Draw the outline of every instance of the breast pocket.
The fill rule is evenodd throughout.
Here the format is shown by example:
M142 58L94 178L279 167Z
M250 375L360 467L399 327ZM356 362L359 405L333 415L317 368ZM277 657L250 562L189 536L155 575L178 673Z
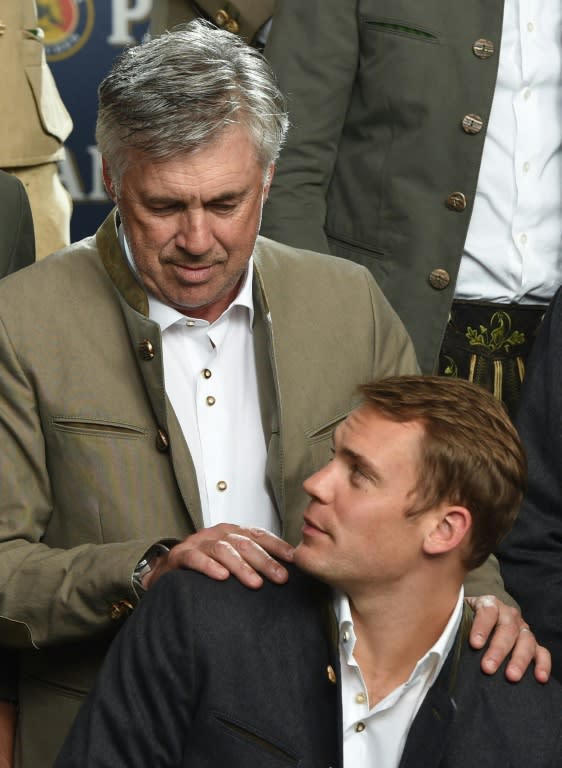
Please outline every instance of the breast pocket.
M215 720L224 738L224 755L221 765L240 766L247 768L292 768L299 765L299 757L288 745L281 742L275 737L270 734L265 734L262 729L233 718L229 715L215 711Z
M312 473L322 468L332 458L333 436L336 427L349 415L350 409L338 414L328 421L321 424L306 432L306 436L310 451L312 464L311 469Z

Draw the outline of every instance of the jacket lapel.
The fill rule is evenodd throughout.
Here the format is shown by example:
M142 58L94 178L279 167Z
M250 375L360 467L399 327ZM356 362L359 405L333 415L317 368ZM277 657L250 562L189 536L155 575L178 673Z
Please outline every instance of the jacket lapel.
M148 318L148 299L140 283L136 280L123 256L117 234L118 214L115 210L107 218L98 231L96 241L103 264L118 294L132 347L136 350L138 369L155 417L156 443L158 450L170 452L174 474L188 514L195 529L203 527L203 522L199 494L193 461L176 416L165 392L161 333L158 325Z
M399 768L436 768L442 764L450 728L454 720L456 709L453 695L456 684L461 655L467 641L472 621L472 610L465 603L462 619L454 645L436 681L427 694L414 720L407 739Z

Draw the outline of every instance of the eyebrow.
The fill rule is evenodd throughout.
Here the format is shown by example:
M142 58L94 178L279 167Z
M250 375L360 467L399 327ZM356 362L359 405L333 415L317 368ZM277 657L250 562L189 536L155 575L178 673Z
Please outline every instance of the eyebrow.
M380 472L374 464L364 456L354 451L350 448L345 446L340 446L337 451L347 459L356 463L370 475L374 480L379 481L381 478ZM331 443L333 452L336 453L335 436L337 429L337 427L333 430Z

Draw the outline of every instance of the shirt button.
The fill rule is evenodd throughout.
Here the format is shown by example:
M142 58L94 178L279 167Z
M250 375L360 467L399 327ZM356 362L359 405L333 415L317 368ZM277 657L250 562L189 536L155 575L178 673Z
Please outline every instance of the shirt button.
M522 245L526 245L528 240L527 236L524 232L520 237L520 242Z
M527 29L529 32L533 32L534 30L534 25L531 21L527 23Z
M530 88L525 88L523 92L523 97L525 100L529 100L531 96L532 92Z
M530 169L530 163L527 161L523 163L523 171L526 173L528 173Z
M194 327L195 325L195 321L191 320L187 320L186 323L187 327Z
M364 704L366 701L366 695L362 692L361 692L356 695L355 699L356 703L360 704Z
M344 643L347 643L349 640L350 639L350 635L349 631L345 630L342 635L342 639Z
M360 733L364 731L366 727L364 723L362 722L360 722L356 724L355 731L358 733Z
M216 488L217 486L218 491L222 492L226 490L228 486L227 485L226 481L222 480L218 482Z
M207 396L206 398L206 402L208 406L213 406L216 402L216 401L215 397L211 396Z
M204 369L203 371L203 375L205 379L207 379L211 378L212 374L212 372L208 369Z

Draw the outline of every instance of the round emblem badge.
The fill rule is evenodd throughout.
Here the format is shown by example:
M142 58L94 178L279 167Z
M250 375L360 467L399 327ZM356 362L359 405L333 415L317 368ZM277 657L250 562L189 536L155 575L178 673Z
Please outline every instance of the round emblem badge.
M94 7L93 0L37 0L38 23L44 34L45 49L48 61L59 61L73 56L87 41L91 33L94 22Z

